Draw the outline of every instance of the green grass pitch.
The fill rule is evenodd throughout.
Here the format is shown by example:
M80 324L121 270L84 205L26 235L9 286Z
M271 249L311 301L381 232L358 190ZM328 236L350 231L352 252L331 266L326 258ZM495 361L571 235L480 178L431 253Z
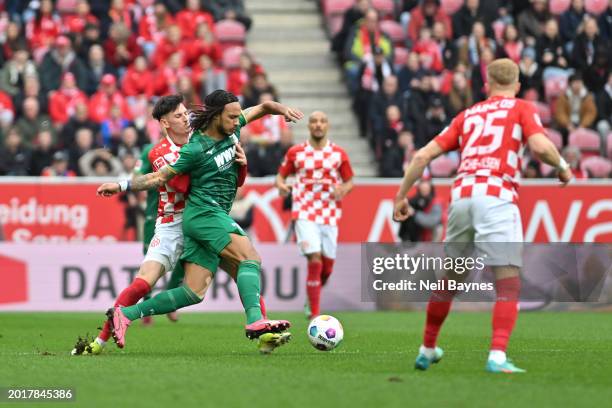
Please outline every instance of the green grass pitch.
M294 323L294 340L271 355L259 355L254 343L244 337L242 315L237 313L181 314L179 323L173 324L158 316L153 326L145 328L136 323L128 332L126 349L120 351L111 343L103 355L92 357L71 357L69 353L78 334L93 333L101 314L81 313L0 313L0 386L39 387L61 386L76 388L76 401L61 403L0 403L0 406L133 407L294 407L467 407L524 407L609 406L612 396L612 324L607 313L521 313L508 352L518 366L528 369L528 373L521 375L494 375L483 372L490 331L490 315L486 313L452 313L443 329L439 343L446 350L444 359L425 373L413 370L415 352L420 342L424 313L385 312L359 313L335 313L344 325L345 337L342 347L332 352L320 352L311 347L306 336L307 323L301 313L273 314L272 318L290 318Z

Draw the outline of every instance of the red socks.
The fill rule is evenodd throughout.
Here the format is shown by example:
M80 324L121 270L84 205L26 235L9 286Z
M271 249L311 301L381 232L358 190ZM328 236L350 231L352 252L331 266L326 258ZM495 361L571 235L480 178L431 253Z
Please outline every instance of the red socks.
M131 306L135 304L143 297L150 292L151 288L145 280L137 277L129 286L120 293L113 306ZM106 342L110 337L110 324L106 321L101 332L99 333L98 337Z
M497 300L494 306L492 317L492 322L493 332L492 337L491 350L506 351L507 345L518 315L518 302L521 286L519 277L501 279L496 281Z
M334 259L323 256L322 259L322 268L321 281L321 285L324 286L332 273L334 264Z
M426 313L426 322L423 341L423 346L429 348L435 348L437 338L442 325L450 310L455 291L441 290L437 291L433 291L429 300Z
M323 266L322 262L308 262L308 272L306 290L311 310L311 316L318 316L320 313L320 304L321 282L321 278Z

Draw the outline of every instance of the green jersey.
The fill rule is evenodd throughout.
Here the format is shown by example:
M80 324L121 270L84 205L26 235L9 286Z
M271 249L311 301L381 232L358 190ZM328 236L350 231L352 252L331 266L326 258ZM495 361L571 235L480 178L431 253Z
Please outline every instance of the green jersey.
M232 205L237 189L239 165L235 161L236 150L235 146L240 137L240 129L248 123L242 113L239 118L239 123L235 133L219 141L213 139L199 131L194 132L189 142L181 148L179 161L168 167L176 173L189 173L191 187L184 215L185 219L191 219L197 214L211 210L221 210L228 215Z

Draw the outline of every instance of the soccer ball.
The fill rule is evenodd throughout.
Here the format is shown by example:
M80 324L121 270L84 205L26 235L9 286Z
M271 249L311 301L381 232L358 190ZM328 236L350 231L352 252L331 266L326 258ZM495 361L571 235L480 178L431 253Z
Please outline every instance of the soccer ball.
M312 320L309 325L307 332L310 343L317 349L323 351L330 351L336 348L343 341L343 328L340 322L334 317L327 315L320 315Z

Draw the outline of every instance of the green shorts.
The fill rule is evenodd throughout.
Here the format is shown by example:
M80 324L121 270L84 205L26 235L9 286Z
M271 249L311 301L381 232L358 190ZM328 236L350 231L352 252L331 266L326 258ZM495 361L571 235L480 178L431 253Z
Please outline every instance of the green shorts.
M183 222L184 242L184 249L181 257L181 261L197 264L211 271L214 275L219 265L220 259L219 255L223 250L231 241L231 234L246 236L244 230L228 215L224 211L209 210L194 217L184 218Z

